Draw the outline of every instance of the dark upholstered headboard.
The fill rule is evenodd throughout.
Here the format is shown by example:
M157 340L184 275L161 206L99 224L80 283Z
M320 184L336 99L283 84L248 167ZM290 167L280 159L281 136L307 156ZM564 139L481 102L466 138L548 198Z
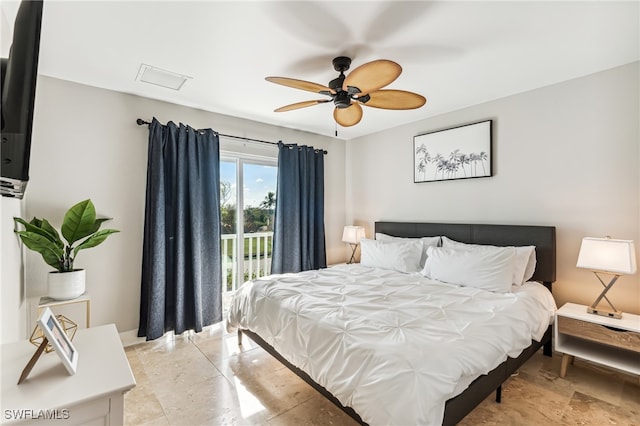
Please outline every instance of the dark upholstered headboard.
M534 245L536 249L536 270L531 280L550 284L556 280L556 252L555 227L549 226L492 225L488 224L433 223L397 222L384 222L375 222L375 232L401 237L445 236L457 241L473 244L481 244L501 246L519 246Z

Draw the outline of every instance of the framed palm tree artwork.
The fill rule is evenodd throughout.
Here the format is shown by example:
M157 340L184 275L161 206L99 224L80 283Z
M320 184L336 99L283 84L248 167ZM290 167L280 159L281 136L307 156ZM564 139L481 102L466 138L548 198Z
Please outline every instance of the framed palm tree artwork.
M414 183L486 177L492 176L492 120L486 120L418 135L414 137Z

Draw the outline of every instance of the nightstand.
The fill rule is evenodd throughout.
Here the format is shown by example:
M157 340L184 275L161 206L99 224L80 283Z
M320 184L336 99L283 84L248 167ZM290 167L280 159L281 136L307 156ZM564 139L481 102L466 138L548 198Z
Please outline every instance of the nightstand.
M565 377L569 362L575 357L594 362L636 375L640 375L640 315L624 313L621 319L615 319L587 313L585 305L567 303L556 312L554 326L555 342L554 349L563 354L560 377Z

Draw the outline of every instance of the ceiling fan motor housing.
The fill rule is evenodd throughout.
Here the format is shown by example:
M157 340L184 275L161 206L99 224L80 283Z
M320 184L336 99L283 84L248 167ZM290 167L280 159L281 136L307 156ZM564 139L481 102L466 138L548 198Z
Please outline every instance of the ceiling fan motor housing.
M345 77L344 72L340 71L341 73L339 77L330 81L328 87L336 93L332 95L334 105L338 108L346 108L351 105L349 93L343 90L343 84ZM334 62L335 65L335 59Z
M336 93L334 100L334 105L338 108L346 108L350 106L351 104L351 100L349 94L345 91L341 90L337 92Z

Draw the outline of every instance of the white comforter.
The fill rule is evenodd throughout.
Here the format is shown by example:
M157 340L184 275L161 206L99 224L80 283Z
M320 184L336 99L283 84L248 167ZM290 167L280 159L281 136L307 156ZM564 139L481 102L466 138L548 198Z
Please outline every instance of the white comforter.
M289 361L306 372L339 399L343 405L352 407L368 424L436 425L442 423L445 401L463 391L476 377L490 371L510 356L515 357L534 340L539 340L547 329L555 310L555 303L549 291L538 283L528 283L505 295L432 281L417 274L407 274L355 265L345 265L322 270L270 276L245 283L234 296L227 322L228 332L240 328L250 329L259 335Z

